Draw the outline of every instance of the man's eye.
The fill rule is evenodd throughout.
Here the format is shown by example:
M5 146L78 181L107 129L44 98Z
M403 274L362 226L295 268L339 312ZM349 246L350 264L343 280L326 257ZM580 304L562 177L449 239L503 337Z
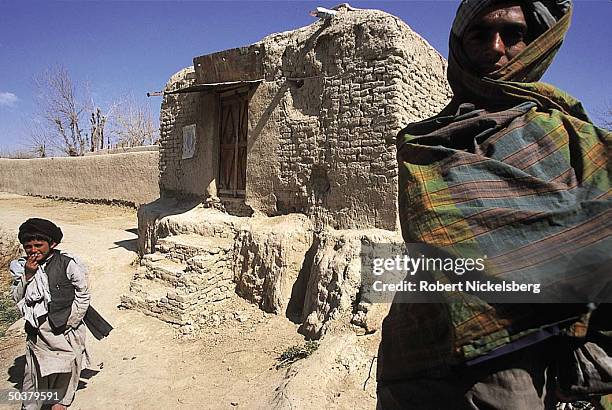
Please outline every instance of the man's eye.
M470 32L468 36L468 39L474 41L482 41L486 40L489 34L486 31L482 30L475 30L471 32Z
M522 30L508 30L503 33L503 34L505 41L512 44L522 41L524 38L524 34Z

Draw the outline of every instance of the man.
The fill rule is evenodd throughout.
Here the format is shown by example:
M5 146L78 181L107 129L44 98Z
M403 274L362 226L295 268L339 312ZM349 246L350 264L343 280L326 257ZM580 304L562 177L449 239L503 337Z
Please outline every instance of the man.
M465 0L460 5L450 35L448 79L455 96L438 116L409 126L398 136L399 202L402 233L406 243L425 244L461 256L462 249L469 249L486 258L486 276L498 280L536 281L543 286L543 296L563 303L570 294L575 304L496 303L465 294L451 295L445 303L393 304L385 320L378 360L378 407L384 409L553 409L558 401L593 400L612 391L609 381L612 373L609 305L588 302L609 302L611 209L608 155L611 133L593 126L579 102L551 85L537 82L551 62L568 29L572 11L570 0L513 1ZM457 280L448 276L436 276L443 281Z
M55 249L63 237L62 230L52 222L44 219L30 218L20 226L18 237L26 253L26 257L11 262L10 269L13 279L12 296L26 322L27 344L23 392L33 393L32 398L23 402L24 409L40 409L45 402L52 403L52 410L63 410L72 403L78 384L85 351L85 328L83 320L89 307L90 298L85 269L78 260L66 253Z

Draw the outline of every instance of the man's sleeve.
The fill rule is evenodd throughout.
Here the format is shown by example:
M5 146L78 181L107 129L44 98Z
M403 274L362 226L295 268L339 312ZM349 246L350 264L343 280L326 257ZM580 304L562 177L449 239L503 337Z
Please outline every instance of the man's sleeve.
M87 280L86 269L82 263L76 259L72 259L68 265L66 271L67 278L70 280L75 290L75 298L72 307L71 315L68 319L67 325L74 328L78 326L84 317L89 306L90 300L90 295Z
M14 302L17 303L24 298L27 285L30 282L26 280L25 270L24 266L20 262L20 260L14 260L10 262L9 270L12 278L11 291L11 295Z

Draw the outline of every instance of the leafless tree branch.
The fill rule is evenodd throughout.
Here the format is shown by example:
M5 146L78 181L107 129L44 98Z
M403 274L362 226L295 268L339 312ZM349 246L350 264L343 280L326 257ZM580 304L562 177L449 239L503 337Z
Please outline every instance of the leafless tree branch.
M48 155L50 148L71 156L83 155L87 151L92 151L119 146L129 147L157 143L158 132L156 123L147 104L137 102L133 95L129 95L121 100L110 104L105 111L96 104L88 91L88 85L74 82L65 68L58 66L46 70L34 79L39 112L38 117L44 132L32 129L32 146L37 156Z
M137 102L133 95L127 95L117 106L113 118L113 131L116 137L117 145L129 147L154 144L158 141L158 131L150 109L147 105Z
M37 102L41 118L47 123L51 133L51 137L56 140L62 152L72 156L83 155L88 146L88 141L82 130L81 124L83 114L86 108L79 96L80 86L72 81L68 72L64 67L58 66L46 70L33 80L37 94Z

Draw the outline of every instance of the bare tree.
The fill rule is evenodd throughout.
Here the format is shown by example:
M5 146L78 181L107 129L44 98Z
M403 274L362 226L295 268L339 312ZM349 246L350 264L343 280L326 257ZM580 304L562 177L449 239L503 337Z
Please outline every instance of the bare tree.
M46 70L40 75L34 79L40 115L48 127L51 142L62 152L71 156L83 155L88 148L89 142L86 134L83 130L83 117L89 108L83 95L83 87L73 81L65 68L58 66Z
M43 158L53 154L53 147L50 139L51 137L46 128L38 121L36 119L29 121L28 125L29 133L29 138L25 145L27 150L36 157Z
M146 104L138 103L132 94L119 101L108 105L106 111L95 103L87 86L73 81L65 68L59 66L46 70L34 80L39 111L38 119L42 128L31 126L31 142L29 146L37 156L46 156L51 152L60 152L72 156L84 155L85 151L95 151L117 145L129 147L155 143L158 137L158 130L150 110Z
M158 135L158 130L149 107L142 103L137 102L133 95L129 95L121 102L117 104L113 117L113 132L116 137L116 141L117 145L131 147L157 143Z
M91 113L90 124L91 129L90 136L90 147L92 152L98 149L104 149L104 128L107 120L107 116L103 115L99 107L95 111Z

